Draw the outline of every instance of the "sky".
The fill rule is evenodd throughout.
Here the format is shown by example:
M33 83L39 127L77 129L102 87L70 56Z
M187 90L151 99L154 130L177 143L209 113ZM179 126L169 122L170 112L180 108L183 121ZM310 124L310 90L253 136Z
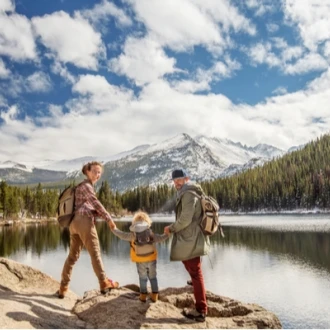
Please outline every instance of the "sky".
M0 0L0 161L30 161L71 159L86 156L109 156L145 144L157 143L183 133L228 139L251 146L261 143L267 143L285 150L308 142L330 131L330 0L118 0L114 1L68 0Z

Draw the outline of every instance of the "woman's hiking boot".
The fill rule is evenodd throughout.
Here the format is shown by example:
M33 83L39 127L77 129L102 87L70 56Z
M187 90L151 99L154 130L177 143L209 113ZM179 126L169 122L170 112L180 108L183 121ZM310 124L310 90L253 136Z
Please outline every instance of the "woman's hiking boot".
M152 302L156 302L158 299L158 293L150 293L150 298Z
M64 286L60 285L60 287L58 291L57 292L58 298L63 299L65 296L68 290L68 286Z
M139 299L140 301L145 303L147 299L147 293L140 293Z
M107 278L107 279L100 283L100 290L102 294L105 294L110 291L114 288L118 288L119 287L119 283L115 281L111 281L113 280Z
M194 308L184 308L183 312L182 314L186 317L190 319L192 319L196 321L197 322L205 322L206 317L206 313L202 313L198 311Z

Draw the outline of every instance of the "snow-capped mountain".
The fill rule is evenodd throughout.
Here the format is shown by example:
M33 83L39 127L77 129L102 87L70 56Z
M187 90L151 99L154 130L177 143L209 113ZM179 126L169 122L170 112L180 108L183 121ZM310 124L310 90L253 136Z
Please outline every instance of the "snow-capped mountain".
M199 136L193 138L187 134L183 133L159 143L151 145L142 145L128 151L106 157L94 157L90 156L70 160L52 161L48 160L37 164L39 168L30 163L19 164L12 162L0 163L0 178L12 184L25 183L47 182L60 180L69 181L74 179L78 181L82 178L81 169L83 164L92 160L102 161L104 165L104 172L102 179L108 181L113 189L121 191L141 185L155 185L161 183L169 183L171 171L175 168L185 168L193 180L199 181L213 179L219 177L231 175L262 164L272 158L282 155L286 152L266 144L260 144L254 147L248 147L238 142L234 142L227 139L222 139Z
M203 136L197 136L196 141L200 144L210 149L224 164L228 166L234 164L242 165L249 161L250 159L255 158L262 158L271 159L275 157L284 155L285 151L282 150L267 144L259 144L254 147L250 147L244 146L239 142L236 143L232 141L227 139L211 138Z

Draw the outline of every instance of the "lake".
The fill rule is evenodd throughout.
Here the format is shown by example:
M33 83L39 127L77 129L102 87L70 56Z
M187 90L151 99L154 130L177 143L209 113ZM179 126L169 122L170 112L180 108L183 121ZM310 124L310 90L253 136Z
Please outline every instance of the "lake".
M242 216L221 216L225 238L217 234L212 237L212 247L208 257L203 257L202 265L207 289L217 294L227 296L248 303L256 303L273 312L278 316L284 328L330 328L330 215L264 215ZM50 223L0 228L0 255L36 268L59 280L63 264L68 253L69 241L68 232L60 230L56 223ZM104 222L98 222L97 226L106 272L109 277L119 281L121 285L138 282L136 267L129 259L129 243L120 240L112 234ZM169 262L170 240L158 245L158 279L160 288L169 286L180 287L186 284L188 275L180 262ZM84 250L74 268L70 289L81 296L85 291L98 288L98 282L93 272L88 253ZM169 216L153 216L153 230L162 234L164 226L175 219ZM118 220L117 227L123 230L128 230L130 222Z

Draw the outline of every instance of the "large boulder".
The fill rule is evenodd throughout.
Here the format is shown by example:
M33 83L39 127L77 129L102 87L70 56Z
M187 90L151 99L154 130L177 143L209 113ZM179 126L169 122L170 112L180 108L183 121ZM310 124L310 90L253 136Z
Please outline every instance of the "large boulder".
M0 288L0 328L5 328L9 329L18 328L85 328L89 326L71 311L79 296L70 291L66 299L58 299L55 294L59 287L59 282L47 275L37 270L30 267L4 258L0 258L0 277L1 281Z
M184 317L181 313L184 307L193 307L194 303L192 288L188 286L180 288L167 288L160 291L158 302L153 303L148 300L146 304L139 301L139 288L135 285L130 285L113 290L105 295L101 295L98 290L87 291L81 299L71 291L63 300L57 298L55 293L59 286L57 281L35 269L0 257L0 276L1 280L0 291L0 328L281 328L281 323L274 314L255 304L247 304L225 297L219 296L207 291L207 297L209 308L208 316L205 323L197 323Z

